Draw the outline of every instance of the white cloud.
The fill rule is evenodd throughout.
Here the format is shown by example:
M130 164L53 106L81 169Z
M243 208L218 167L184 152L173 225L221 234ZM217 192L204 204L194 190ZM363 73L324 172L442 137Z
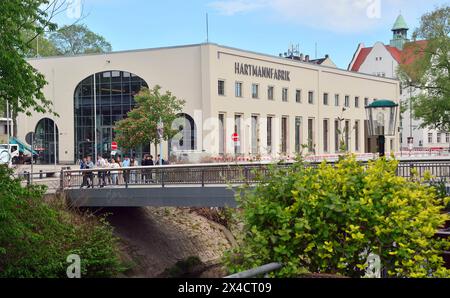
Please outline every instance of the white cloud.
M226 15L231 15L258 10L265 10L267 17L280 19L286 22L292 23L339 32L356 32L366 30L381 22L379 21L383 16L382 12L387 11L386 7L398 6L409 2L405 0L251 0L218 0L209 4L220 13Z
M219 1L215 1L210 3L209 5L220 13L226 15L234 15L239 13L243 13L256 10L256 9L263 8L267 7L272 1L268 0L221 0Z

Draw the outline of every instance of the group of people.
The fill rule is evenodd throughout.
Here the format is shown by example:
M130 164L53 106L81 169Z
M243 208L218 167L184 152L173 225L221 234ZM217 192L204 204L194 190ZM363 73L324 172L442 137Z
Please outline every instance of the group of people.
M123 162L119 156L110 158L109 160L100 155L98 156L96 164L94 164L90 155L85 157L80 161L80 169L98 169L98 186L103 187L107 185L117 185L125 183L138 183L139 178L145 183L153 182L151 170L146 169L141 172L137 171L124 170L122 171L116 170L120 168L126 168L139 166L137 159L133 157L125 156ZM159 154L156 162L153 161L153 156L148 154L143 157L141 165L144 166L150 166L162 164L168 164L165 160L161 158ZM80 188L86 187L94 188L94 175L92 171L86 171L82 173L83 180Z

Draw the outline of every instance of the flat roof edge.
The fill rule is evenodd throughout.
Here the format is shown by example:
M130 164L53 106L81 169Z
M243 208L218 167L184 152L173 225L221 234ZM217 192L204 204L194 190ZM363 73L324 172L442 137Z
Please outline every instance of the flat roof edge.
M73 55L46 56L44 57L32 57L25 59L28 61L32 61L50 59L78 58L85 57L96 56L109 55L129 53L145 52L158 50L173 49L181 48L196 47L209 44L215 45L217 44L211 43L199 43L195 44L190 44L173 46L169 46L149 48L138 49L128 50L114 51L102 53L93 53Z

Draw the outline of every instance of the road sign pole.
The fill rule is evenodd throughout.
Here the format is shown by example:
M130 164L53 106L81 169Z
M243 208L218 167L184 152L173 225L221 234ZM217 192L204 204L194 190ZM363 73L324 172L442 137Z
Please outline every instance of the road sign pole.
M30 182L32 185L33 175L33 171L34 155L34 133L33 136L31 140L31 169L30 178Z

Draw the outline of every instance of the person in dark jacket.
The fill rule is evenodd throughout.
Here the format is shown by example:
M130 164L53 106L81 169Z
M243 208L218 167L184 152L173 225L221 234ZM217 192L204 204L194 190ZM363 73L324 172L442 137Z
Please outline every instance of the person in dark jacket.
M146 153L142 162L142 166L152 166L154 165L153 158L151 155L147 155ZM143 177L144 183L149 183L152 179L152 174L150 169L147 169L143 170Z

